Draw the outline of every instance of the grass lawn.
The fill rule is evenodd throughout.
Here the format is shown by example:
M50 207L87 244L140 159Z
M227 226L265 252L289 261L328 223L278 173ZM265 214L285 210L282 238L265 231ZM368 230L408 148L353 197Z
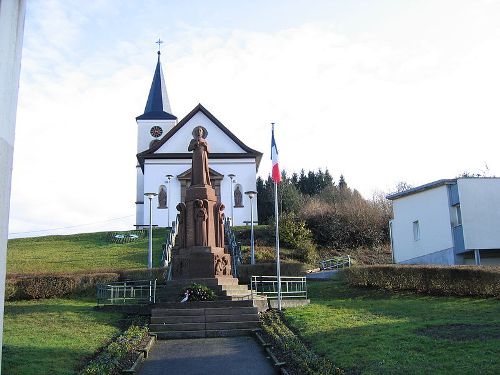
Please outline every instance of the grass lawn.
M98 312L93 310L95 300L78 300L52 299L31 301L6 302L5 307L2 364L2 374L9 375L30 375L34 374L73 375L86 363L86 359L91 356L114 336L120 332L119 323L122 318L121 314Z
M284 311L287 319L311 346L315 352L324 355L348 374L500 374L500 301L496 299L437 297L400 293L391 293L379 290L353 288L340 281L333 281L307 283L311 304L302 308L291 308Z
M111 242L107 232L98 232L72 235L36 237L9 240L7 258L7 273L69 272L87 270L102 270L140 268L147 267L147 259L148 239L147 235L132 242L120 244ZM166 229L158 229L153 231L153 265L158 267L161 251L161 247L166 235Z

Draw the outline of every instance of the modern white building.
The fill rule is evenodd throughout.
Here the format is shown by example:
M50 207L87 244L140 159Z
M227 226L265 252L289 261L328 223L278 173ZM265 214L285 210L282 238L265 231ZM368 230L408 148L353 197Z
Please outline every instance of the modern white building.
M153 208L153 224L162 227L170 226L177 214L176 205L184 200L185 192L190 183L191 159L192 153L188 151L188 145L193 137L192 133L195 127L201 126L206 130L209 147L209 164L211 181L219 200L226 205L225 215L233 220L234 225L241 225L250 221L251 211L250 200L243 192L256 189L256 177L262 154L247 146L205 108L200 103L180 121L172 113L169 102L160 59L160 52L144 113L136 118L138 128L137 147L137 160L136 227L149 226L149 200L144 197L144 193L158 193L152 202ZM252 199L254 210L254 221L257 221L256 210L258 200Z
M391 243L395 263L418 264L432 264L455 265L466 264L487 265L500 264L500 178L457 178L437 181L388 196L393 202L394 219L390 221Z

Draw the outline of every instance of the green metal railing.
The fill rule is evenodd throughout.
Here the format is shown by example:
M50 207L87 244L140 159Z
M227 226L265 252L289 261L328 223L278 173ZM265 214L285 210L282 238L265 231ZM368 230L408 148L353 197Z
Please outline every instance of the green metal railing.
M281 295L282 299L307 299L307 285L305 277L301 277L281 276ZM266 295L268 299L278 299L278 281L276 276L252 276L251 283L252 300L255 295Z
M321 271L322 270L330 270L343 268L352 266L351 265L351 259L349 255L345 255L347 256L340 256L325 260L319 262Z
M135 304L142 304L155 303L156 299L156 279L154 280L143 280L120 282L116 282L97 285L97 305L112 305Z

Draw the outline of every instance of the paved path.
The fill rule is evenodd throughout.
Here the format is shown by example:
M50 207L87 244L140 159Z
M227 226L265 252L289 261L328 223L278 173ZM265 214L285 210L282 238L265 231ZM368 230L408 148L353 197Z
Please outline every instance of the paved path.
M335 270L330 270L315 272L307 274L306 273L306 278L307 280L314 279L329 279L334 277L338 274L339 270L337 269Z
M137 375L211 375L220 374L229 375L233 374L244 375L273 375L277 373L272 365L270 360L265 357L263 350L252 337L226 337L222 338L187 339L177 340L161 340L156 342L148 357L143 363Z

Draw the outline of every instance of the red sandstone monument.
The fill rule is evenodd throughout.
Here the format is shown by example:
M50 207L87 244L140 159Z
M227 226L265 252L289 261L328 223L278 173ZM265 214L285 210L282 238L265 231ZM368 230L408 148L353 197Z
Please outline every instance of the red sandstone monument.
M208 162L209 147L206 139L207 133L205 128L198 126L192 131L193 137L189 144L188 151L193 151L191 174L191 184L186 191L185 202L177 204L177 209L179 213L179 226L176 244L173 250L173 264L172 275L173 279L232 278L230 255L224 249L224 205L218 201L214 189L211 185Z

